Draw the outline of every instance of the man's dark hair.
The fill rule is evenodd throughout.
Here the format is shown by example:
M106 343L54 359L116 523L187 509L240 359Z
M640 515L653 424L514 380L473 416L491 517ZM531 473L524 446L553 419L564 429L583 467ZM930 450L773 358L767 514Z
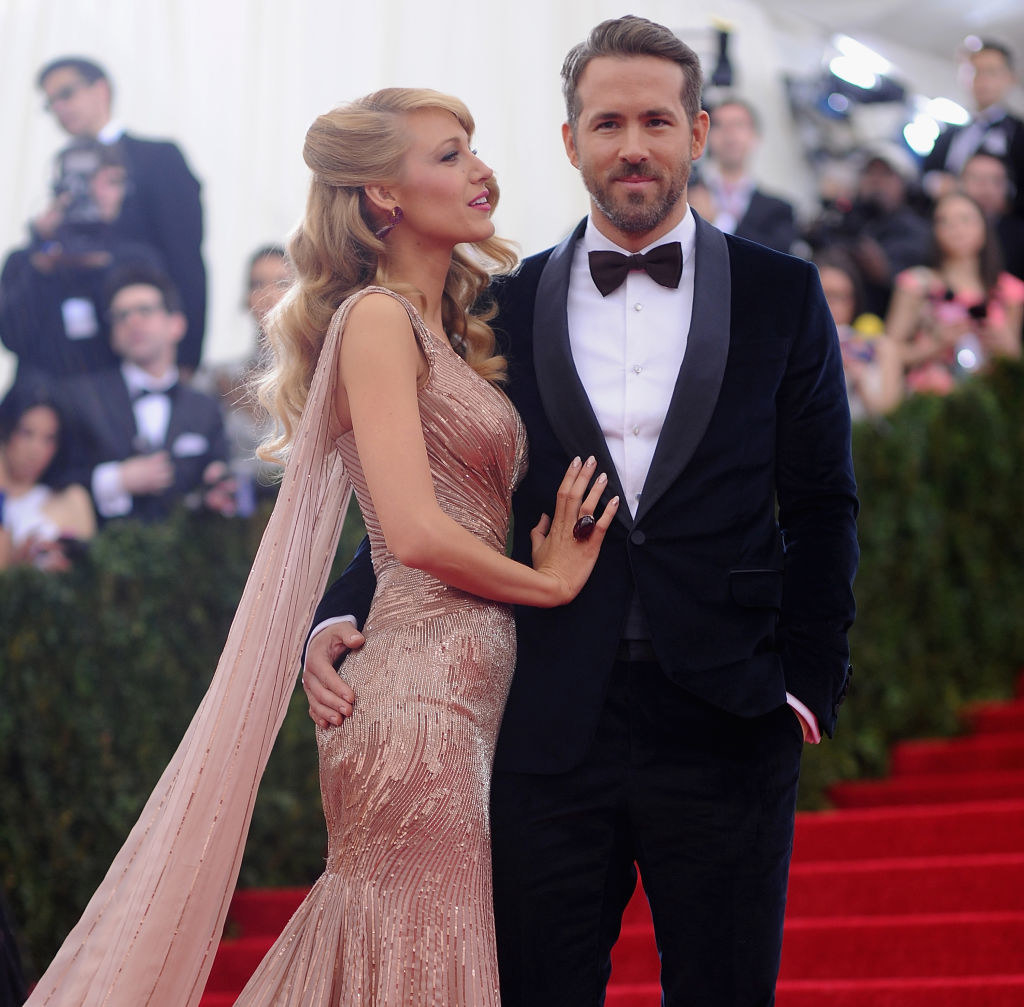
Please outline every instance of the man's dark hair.
M287 260L287 253L284 247L278 244L269 244L256 249L250 256L248 262L249 272L256 263L265 258L278 258L282 260Z
M714 114L718 109L729 106L733 106L743 109L747 114L756 133L761 134L761 125L759 115L754 107L746 100L736 95L729 95L721 98L712 105L708 110L713 119Z
M641 17L629 15L623 17L604 21L592 30L586 40L571 49L564 60L561 73L568 122L574 134L579 119L580 107L577 90L580 78L591 59L604 56L620 57L649 56L669 60L682 68L684 81L681 96L683 107L691 123L695 122L700 110L700 99L703 77L699 58L695 52L666 27Z
M39 71L36 81L37 87L42 88L47 77L54 72L61 69L70 69L74 71L88 83L92 84L100 80L110 83L107 73L98 63L85 57L71 56L63 56L55 59L48 63Z
M164 309L171 313L183 313L183 307L179 292L168 275L162 271L142 263L131 263L118 268L111 276L105 288L105 304L108 310L116 295L123 289L130 286L143 285L156 288L160 293Z
M995 52L1001 55L1007 64L1008 69L1014 71L1014 57L1012 52L1006 44L992 39L982 39L977 49L971 53L972 56L978 53L988 51Z

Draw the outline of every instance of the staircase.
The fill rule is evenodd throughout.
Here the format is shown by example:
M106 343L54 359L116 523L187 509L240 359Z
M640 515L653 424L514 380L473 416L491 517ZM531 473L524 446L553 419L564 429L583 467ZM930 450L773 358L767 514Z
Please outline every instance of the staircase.
M906 742L894 749L890 778L840 784L831 793L836 810L798 814L777 1007L1020 1007L1024 1002L1024 690L1011 703L978 705L968 712L970 735L952 740ZM302 889L237 892L201 1007L228 1007L305 893ZM629 905L615 950L606 1007L659 1007L659 964L647 902L639 890Z

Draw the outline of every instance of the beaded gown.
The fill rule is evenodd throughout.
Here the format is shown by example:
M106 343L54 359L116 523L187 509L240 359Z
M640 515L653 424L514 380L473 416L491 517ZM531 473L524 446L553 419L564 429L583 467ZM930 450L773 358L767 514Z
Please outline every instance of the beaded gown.
M364 647L345 658L344 675L357 694L356 713L340 727L317 728L322 796L329 837L326 870L237 1001L241 1005L394 1005L488 1007L499 1002L492 908L488 798L493 751L515 660L515 635L511 609L449 586L422 571L402 566L386 548L351 432L338 441L370 536L377 589L366 624ZM525 462L525 431L516 411L503 395L469 368L448 343L433 336L413 309L405 303L430 369L419 393L419 410L436 496L443 511L497 551L505 551L511 494Z
M198 1007L213 962L239 870L258 785L295 687L302 644L329 574L351 487L357 492L370 538L378 585L361 650L346 659L345 673L357 692L357 713L338 728L317 731L328 842L327 869L237 1001L247 1007L496 1007L499 1001L491 890L488 799L492 754L515 659L514 621L510 607L487 602L398 564L385 546L351 433L337 439L331 424L340 340L349 308L367 289L341 305L327 333L277 499L213 679L190 727L93 897L27 1001L27 1007ZM512 490L525 470L526 438L521 419L501 392L475 374L446 341L431 334L411 304L386 289L405 306L428 363L428 375L419 392L420 415L436 495L442 510L498 552L505 548Z

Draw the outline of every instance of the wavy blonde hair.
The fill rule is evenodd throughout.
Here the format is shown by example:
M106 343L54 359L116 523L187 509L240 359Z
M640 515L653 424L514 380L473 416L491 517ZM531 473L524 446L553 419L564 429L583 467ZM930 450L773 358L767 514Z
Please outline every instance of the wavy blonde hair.
M476 128L471 114L459 99L428 89L387 88L318 116L307 132L302 158L313 173L304 218L289 239L288 254L296 274L295 283L268 319L266 333L272 356L267 369L256 378L258 399L276 421L275 434L260 446L258 454L266 460L285 462L309 389L328 327L341 302L367 285L385 286L423 304L420 291L390 279L388 245L374 234L385 221L365 196L364 185L399 181L410 140L404 116L421 109L441 109L452 113L470 137ZM493 274L513 270L518 258L511 244L493 237L454 250L442 294L442 321L451 344L482 377L495 383L505 380L506 360L496 352L495 336L488 323L496 311L492 303L482 309L477 305ZM499 193L493 176L488 182L490 203L496 205Z

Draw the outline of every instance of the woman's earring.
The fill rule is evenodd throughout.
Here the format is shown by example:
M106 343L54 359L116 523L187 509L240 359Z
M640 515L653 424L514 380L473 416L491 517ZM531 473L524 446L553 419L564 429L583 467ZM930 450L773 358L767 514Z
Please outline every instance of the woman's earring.
M383 240L402 220L404 215L400 206L396 205L392 209L389 220L384 226L375 232L375 237L379 240Z

